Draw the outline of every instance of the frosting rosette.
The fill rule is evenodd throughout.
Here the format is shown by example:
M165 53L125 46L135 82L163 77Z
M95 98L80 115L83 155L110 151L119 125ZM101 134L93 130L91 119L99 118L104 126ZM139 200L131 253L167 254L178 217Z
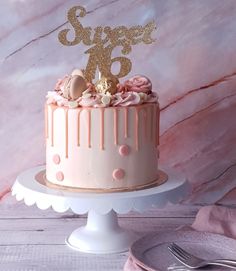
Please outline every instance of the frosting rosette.
M126 90L126 91L137 92L150 93L152 90L152 84L150 80L146 76L140 75L136 75L125 81L124 86Z
M57 104L59 106L67 106L68 104L68 100L58 93L59 92L53 91L48 91L46 98L47 98L47 104Z
M113 106L128 106L137 105L145 103L153 103L157 102L158 98L157 94L156 93L152 93L148 94L140 92L141 93L133 92L122 92L124 93L119 93L115 94L111 104Z
M135 92L127 92L123 93L117 93L115 96L115 98L112 104L114 106L126 106L137 105L141 103L141 98L139 94Z
M64 78L61 79L61 78L57 80L57 82L54 88L56 92L57 91L61 91L61 87L62 88L64 84L67 80L69 77L69 75L65 75Z

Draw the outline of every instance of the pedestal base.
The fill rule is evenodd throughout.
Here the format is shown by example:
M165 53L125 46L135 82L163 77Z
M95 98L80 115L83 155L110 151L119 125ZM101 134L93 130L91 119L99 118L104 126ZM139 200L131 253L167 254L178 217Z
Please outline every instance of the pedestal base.
M131 244L139 237L133 233L124 229L119 226L118 221L117 215L114 211L110 211L108 214L102 215L97 213L93 211L89 211L88 216L87 222L86 226L74 230L71 234L66 240L67 245L74 249L82 252L100 254L113 253L117 253L127 251Z
M171 170L159 171L159 176L163 178L167 177L166 171L168 174L168 181L159 186L136 191L109 193L90 193L74 192L51 188L46 185L43 178L39 180L36 177L38 173L45 169L45 166L30 169L22 173L18 176L12 189L12 194L15 195L17 200L24 200L25 204L29 206L36 204L38 208L44 210L51 207L57 212L64 212L70 209L77 214L83 214L88 213L88 218L86 226L77 229L67 238L66 243L73 248L83 252L100 254L109 253L116 253L126 251L132 243L137 238L134 233L122 229L118 224L117 213L127 213L132 210L142 212L152 207L164 207L168 202L177 203L189 190L186 180Z

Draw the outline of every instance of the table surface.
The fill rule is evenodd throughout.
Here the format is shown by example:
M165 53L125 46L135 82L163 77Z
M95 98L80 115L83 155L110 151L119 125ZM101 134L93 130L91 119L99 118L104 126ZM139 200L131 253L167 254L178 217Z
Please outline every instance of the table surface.
M70 212L60 214L55 212L51 209L43 211L34 206L30 207L25 206L23 202L18 202L8 194L0 204L0 270L4 271L61 270L83 270L90 271L101 270L105 271L122 270L125 262L128 256L128 252L124 253L107 255L94 255L84 254L73 250L65 245L65 237L76 228L86 223L86 217L75 215ZM119 221L120 225L129 229L139 232L140 237L150 232L154 231L158 233L165 230L173 230L180 226L190 225L193 221L198 207L180 206L169 206L164 209L159 209L151 210L142 214L132 212L126 215L119 216Z

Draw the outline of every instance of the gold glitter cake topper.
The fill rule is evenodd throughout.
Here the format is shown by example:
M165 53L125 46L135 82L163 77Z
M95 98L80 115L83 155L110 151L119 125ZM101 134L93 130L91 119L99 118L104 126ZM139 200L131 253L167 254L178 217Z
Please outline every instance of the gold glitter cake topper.
M107 26L104 27L98 26L93 29L90 27L83 27L81 23L79 22L78 17L83 17L87 14L85 8L80 6L76 6L69 9L67 16L69 22L73 28L74 32L74 36L72 40L68 40L68 35L71 29L64 29L59 32L58 38L61 43L66 46L73 46L82 42L84 45L91 46L85 53L90 55L88 61L85 71L85 76L87 80L91 82L95 77L97 68L104 77L113 77L115 76L119 78L126 76L131 70L132 66L132 62L126 57L121 56L112 58L112 53L115 48L119 46L122 47L121 52L124 56L128 54L132 51L132 46L142 42L146 44L151 44L156 40L151 37L152 32L156 29L156 25L154 21L149 22L144 26L139 25L128 28L125 26L119 26L112 29L111 27ZM115 75L111 73L112 64L116 62L120 63L120 71ZM79 9L79 14L76 13Z

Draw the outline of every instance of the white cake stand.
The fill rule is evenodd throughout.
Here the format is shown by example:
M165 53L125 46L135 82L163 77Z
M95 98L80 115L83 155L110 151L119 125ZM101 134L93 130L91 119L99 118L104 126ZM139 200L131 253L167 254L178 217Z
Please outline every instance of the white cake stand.
M25 204L29 206L36 204L38 208L44 210L52 207L55 212L64 212L70 209L77 214L83 214L88 213L87 225L74 230L66 240L67 245L73 248L83 252L100 254L107 253L116 253L128 250L129 246L137 239L137 235L120 227L118 223L117 213L123 214L133 210L141 212L152 207L164 207L168 202L177 203L187 192L189 187L185 179L177 175L172 171L168 169L164 170L168 173L168 181L157 187L150 188L136 191L128 192L102 193L85 193L71 192L47 187L44 183L36 180L35 176L40 172L45 169L45 166L39 166L28 170L20 174L17 178L12 188L12 195L15 195L17 200L24 200Z

